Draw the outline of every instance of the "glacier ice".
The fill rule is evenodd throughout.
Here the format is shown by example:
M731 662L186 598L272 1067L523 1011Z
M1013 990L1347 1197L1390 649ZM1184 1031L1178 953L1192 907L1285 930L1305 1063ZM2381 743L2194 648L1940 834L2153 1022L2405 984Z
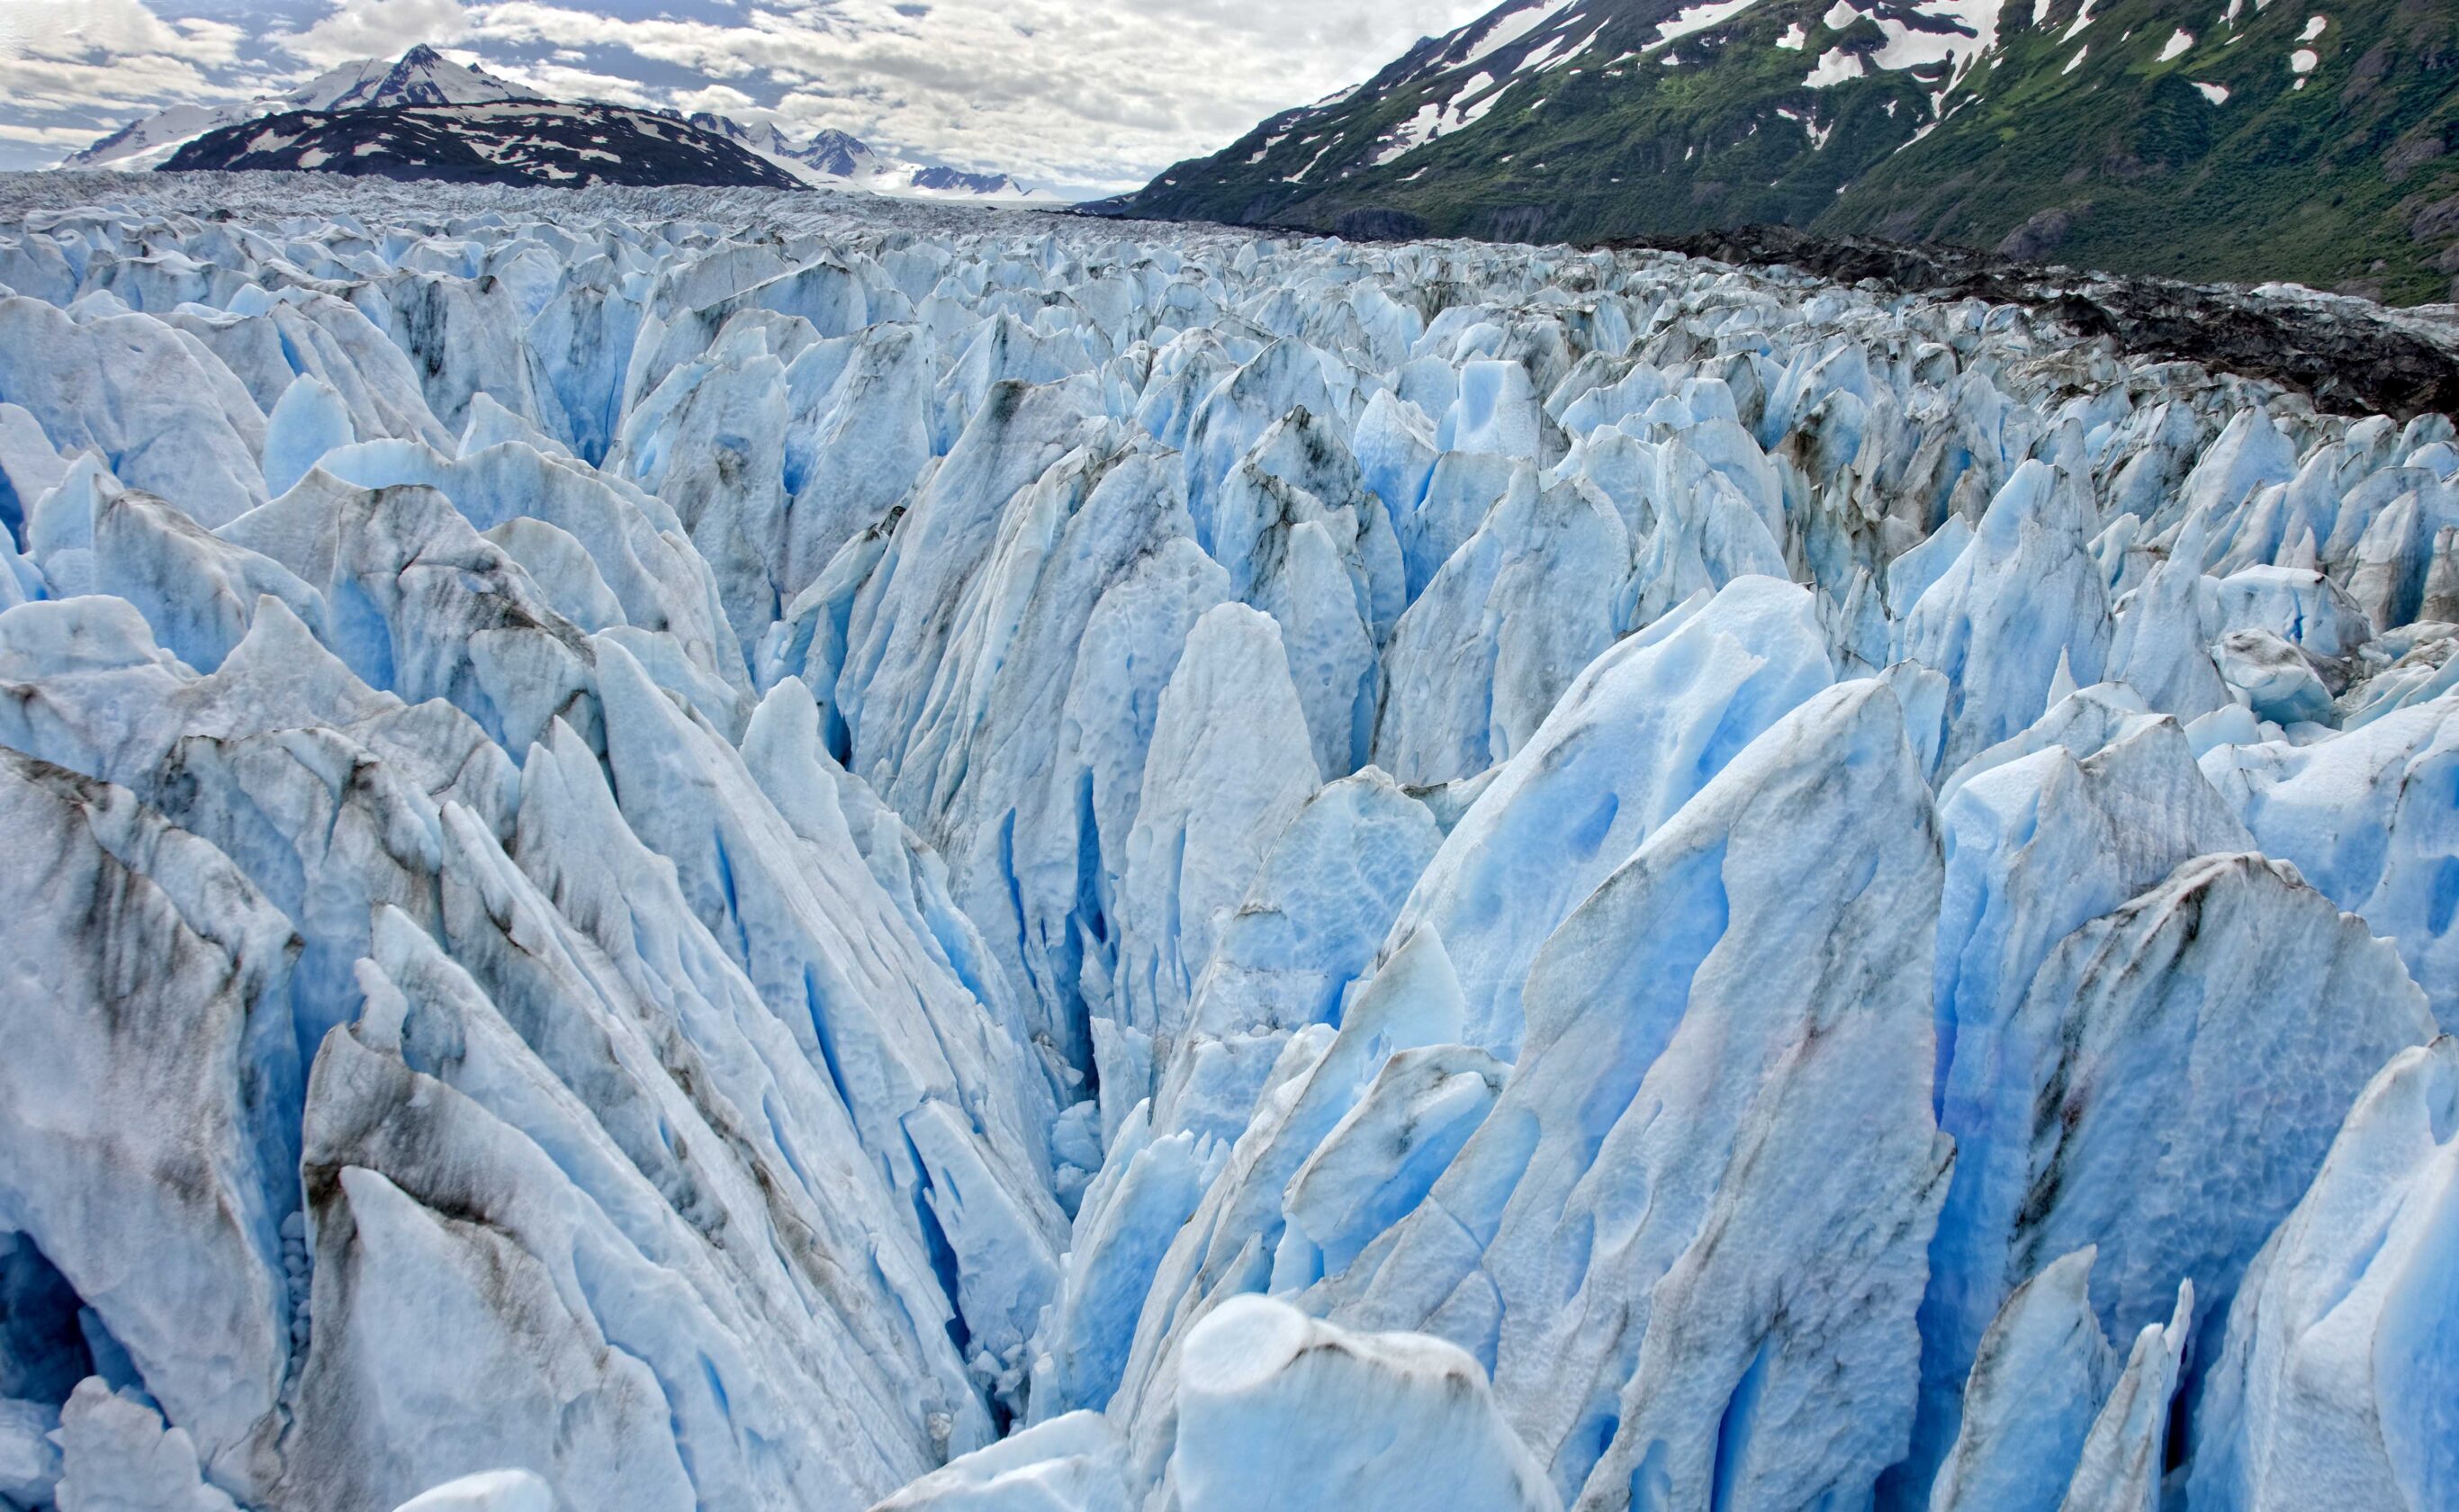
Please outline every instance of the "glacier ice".
M1117 1432L1098 1412L1079 1411L1018 1432L993 1445L961 1457L877 1503L881 1512L991 1512L1020 1508L1045 1512L1130 1512L1135 1504L1128 1492Z
M1176 1494L1188 1512L1226 1512L1244 1507L1324 1504L1387 1512L1441 1504L1544 1512L1559 1506L1535 1460L1498 1413L1479 1364L1457 1346L1418 1334L1359 1334L1310 1317L1268 1296L1241 1296L1218 1309L1189 1336L1180 1374Z
M67 176L0 183L0 1508L109 1512L725 1509L1210 1512L1232 1507L2253 1509L2454 1505L2451 1161L2459 998L2459 450L2447 420L2332 415L2267 383L2124 355L2029 308L1902 297L1652 253L1315 240L805 197Z
M161 1415L128 1387L114 1393L97 1376L82 1381L60 1411L60 1427L51 1435L60 1450L61 1472L50 1494L64 1512L234 1512L231 1496L201 1480L196 1449L185 1430L165 1426Z
M401 1504L394 1512L551 1512L554 1493L544 1480L526 1471L484 1472L459 1479L423 1493Z
M1323 1286L1335 1318L1429 1330L1464 1342L1490 1366L1506 1411L1567 1500L1591 1501L1608 1484L1645 1504L1707 1505L1716 1491L1786 1506L1865 1494L1908 1430L1922 1264L1948 1164L1924 1086L1931 1037L1928 971L1940 873L1926 794L1893 695L1865 680L1823 691L1771 727L1653 834L1555 930L1527 973L1528 1032L1493 1109L1409 1215Z
M2016 1512L2057 1512L2067 1490L2066 1475L2080 1462L2087 1438L2117 1375L2118 1365L2090 1304L2089 1280L2096 1253L2089 1246L2049 1263L2013 1290L1977 1344L1968 1382L1963 1383L1962 1414L1955 1440L1938 1468L1927 1504L1936 1512L1972 1512L1983 1507Z
M2394 1059L2361 1095L2312 1187L2258 1257L2228 1318L2226 1346L2217 1361L2196 1426L2202 1444L2188 1483L2189 1506L2271 1509L2343 1496L2366 1504L2426 1506L2447 1499L2453 1484L2450 1275L2455 1070L2453 1042L2446 1038Z

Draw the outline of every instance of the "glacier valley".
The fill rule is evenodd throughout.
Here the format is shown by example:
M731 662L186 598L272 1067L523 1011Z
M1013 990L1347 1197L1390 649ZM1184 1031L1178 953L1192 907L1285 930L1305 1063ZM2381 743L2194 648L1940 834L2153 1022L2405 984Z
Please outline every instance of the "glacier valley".
M74 1512L1239 1512L1243 1510L2260 1512L2458 1508L2459 441L2447 417L2329 414L2281 387L2084 342L2044 313L1636 252L1330 241L748 192L449 190L298 177L54 176L0 186L0 1507Z

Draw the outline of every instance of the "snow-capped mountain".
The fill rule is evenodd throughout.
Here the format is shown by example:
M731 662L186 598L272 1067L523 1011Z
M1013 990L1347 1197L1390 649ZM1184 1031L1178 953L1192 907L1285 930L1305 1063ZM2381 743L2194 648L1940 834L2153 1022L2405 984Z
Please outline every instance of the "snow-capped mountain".
M219 128L181 146L162 166L165 171L310 171L410 180L581 187L596 185L800 188L801 180L755 153L671 116L612 106L514 100L471 104L347 107L339 110L288 112Z
M2459 432L2441 412L2369 413L2091 334L2090 299L1940 298L1649 252L1261 236L801 193L473 187L311 177L168 176L85 204L86 179L0 180L0 1502L44 1512L1712 1511L2249 1512L2446 1507L2459 1371ZM2321 324L2459 369L2448 333L2358 302L2254 290L2232 318Z
M1133 213L1404 236L1433 232L1521 239L1660 238L1762 222L1964 245L2125 272L2258 282L2286 278L2418 302L2449 298L2459 267L2459 179L2447 79L2459 29L2455 0L2332 7L2167 0L1510 0L1473 23L1419 46L1359 88L1268 120L1213 158L1178 165L1120 204Z
M181 146L209 132L263 116L297 111L321 112L415 105L455 105L535 98L535 94L474 67L457 65L420 44L391 62L370 59L340 66L289 92L226 107L178 106L133 123L67 158L59 166L139 171L161 167Z
M816 173L834 178L851 178L877 172L884 164L880 155L861 140L840 130L824 129L798 146L786 142L779 154L802 163ZM772 131L771 136L783 141L782 135Z
M842 130L826 129L798 143L774 126L755 127L711 112L690 115L689 123L737 142L816 187L854 190L908 199L934 199L1016 205L1053 205L1062 202L1048 191L1031 189L1005 174L972 173L893 158Z

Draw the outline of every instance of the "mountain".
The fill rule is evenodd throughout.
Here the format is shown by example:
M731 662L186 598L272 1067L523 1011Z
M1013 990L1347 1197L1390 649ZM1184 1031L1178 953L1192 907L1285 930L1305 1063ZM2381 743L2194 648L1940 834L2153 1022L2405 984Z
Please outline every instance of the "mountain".
M878 171L884 161L871 146L841 130L824 129L797 147L788 143L781 155L793 159L825 176L851 178ZM771 136L783 140L782 135L771 128Z
M622 107L515 100L470 104L364 106L338 110L290 112L220 128L184 144L163 165L164 171L242 170L315 171L409 180L436 179L468 183L529 183L572 187L599 184L729 186L801 189L799 178L733 142L665 116Z
M1005 174L966 172L942 165L934 165L914 169L907 182L916 194L963 196L1002 199L1053 199L1045 192L1028 190Z
M64 159L59 167L139 171L159 167L183 145L209 132L255 118L295 111L328 111L416 105L458 105L535 97L533 94L476 68L454 64L422 43L391 62L371 59L342 65L287 93L262 96L243 105L212 108L182 104L128 125Z
M2452 298L2459 246L2459 0L2414 0L2321 8L2232 0L2187 6L2173 0L1513 0L1454 33L1425 40L1361 87L1268 120L1214 157L1180 164L1111 206L1125 213L1385 235L1437 234L1580 241L1673 236L1760 222L1968 246L2124 272L2251 282L2283 278L2410 303Z
M798 143L774 126L756 127L715 113L699 113L686 117L692 125L728 138L816 187L856 190L897 198L952 200L1012 204L1059 204L1059 198L1046 191L1030 189L1006 174L965 172L939 165L928 165L893 158L842 130L826 129Z

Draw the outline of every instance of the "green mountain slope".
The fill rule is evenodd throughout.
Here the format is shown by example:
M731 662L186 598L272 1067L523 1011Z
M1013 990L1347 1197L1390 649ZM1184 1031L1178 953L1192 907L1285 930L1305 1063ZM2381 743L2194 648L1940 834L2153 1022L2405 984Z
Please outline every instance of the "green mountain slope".
M2235 281L2291 280L2412 304L2448 299L2459 271L2459 0L1515 0L1448 37L1429 39L1356 92L1268 120L1218 156L1179 165L1114 206L1127 213L1380 234L1440 234L1576 241L1675 236L1758 222L1971 246L2114 271Z

